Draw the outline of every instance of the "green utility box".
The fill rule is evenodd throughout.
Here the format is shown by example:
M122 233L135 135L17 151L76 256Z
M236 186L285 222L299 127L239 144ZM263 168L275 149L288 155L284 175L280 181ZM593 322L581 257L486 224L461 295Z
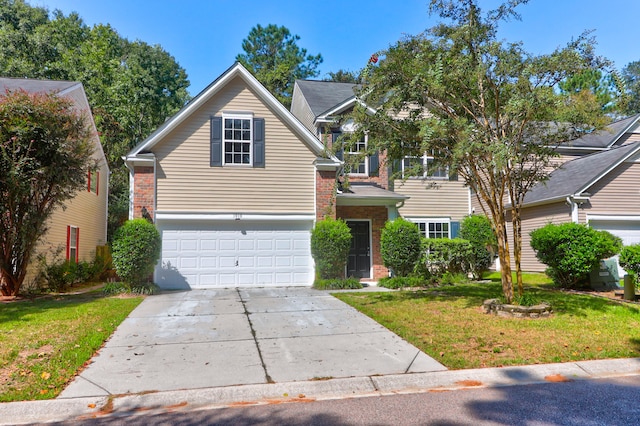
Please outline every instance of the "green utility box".
M608 258L610 259L601 260L598 268L590 273L590 283L592 288L596 290L609 290L620 289L619 281L620 279L618 271L618 263L617 258Z

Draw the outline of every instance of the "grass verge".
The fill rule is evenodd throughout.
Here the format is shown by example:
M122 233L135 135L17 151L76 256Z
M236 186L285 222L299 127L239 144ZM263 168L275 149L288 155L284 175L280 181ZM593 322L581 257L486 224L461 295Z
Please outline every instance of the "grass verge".
M491 367L640 356L640 310L638 305L624 304L595 296L565 292L548 288L548 281L540 280L534 285L527 284L525 291L540 302L545 301L552 305L554 312L549 319L513 319L484 314L480 306L484 300L502 295L500 282L466 284L427 290L380 293L343 293L334 295L377 321L451 369Z
M45 399L55 398L103 343L134 308L142 301L142 297L107 297L99 292L77 295L63 295L8 303L0 305L0 402Z

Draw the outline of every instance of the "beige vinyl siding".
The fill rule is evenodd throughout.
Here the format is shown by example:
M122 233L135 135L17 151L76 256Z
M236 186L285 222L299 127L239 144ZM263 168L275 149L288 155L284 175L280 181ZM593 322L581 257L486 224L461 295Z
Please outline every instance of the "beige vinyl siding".
M589 203L584 205L579 211L579 223L586 223L586 214L636 215L640 215L640 163L635 163L627 162L622 164L586 191L592 194Z
M399 210L400 215L410 217L420 216L425 217L429 216L434 217L449 217L454 221L459 221L465 216L469 215L469 192L462 182L458 181L442 181L418 179L408 179L404 181L397 179L394 183L394 191L400 194L406 195L410 197ZM435 187L428 186L435 182Z
M523 208L521 212L522 234L522 257L521 266L523 271L538 272L542 272L546 269L546 265L542 264L536 259L535 254L530 244L530 232L551 223L558 224L571 222L571 215L570 208L564 201L555 203L538 206ZM509 235L509 239L511 254L513 252L512 226L510 220L507 223L507 228ZM514 259L512 254L511 259L513 264Z
M247 88L242 79L238 77L229 83L207 103L182 123L153 148L158 160L157 175L157 212L245 213L315 213L314 165L315 155L254 93ZM210 167L210 116L222 116L223 112L250 112L257 118L265 118L265 168L227 165L222 167Z
M297 84L294 87L294 91L292 99L291 111L294 116L308 129L315 134L316 133L316 129L314 124L315 120L315 116L310 108L306 99L302 94Z
M624 134L620 139L616 145L622 145L635 142L640 141L640 133L638 133L638 129L636 128L637 129L633 132L629 132Z

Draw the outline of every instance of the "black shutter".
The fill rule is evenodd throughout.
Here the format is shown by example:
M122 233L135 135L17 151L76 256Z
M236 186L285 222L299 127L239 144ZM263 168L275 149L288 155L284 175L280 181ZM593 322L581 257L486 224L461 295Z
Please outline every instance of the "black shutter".
M341 133L337 132L333 132L332 135L332 145L331 147L335 152L336 157L340 160L344 160L344 152L342 148L338 150L336 145L340 136L341 136Z
M265 168L265 122L264 118L254 118L253 125L253 167L260 168Z
M374 177L379 175L379 153L375 152L373 155L369 156L369 176Z
M211 130L210 141L210 167L222 167L222 117L211 117L211 122L210 126Z

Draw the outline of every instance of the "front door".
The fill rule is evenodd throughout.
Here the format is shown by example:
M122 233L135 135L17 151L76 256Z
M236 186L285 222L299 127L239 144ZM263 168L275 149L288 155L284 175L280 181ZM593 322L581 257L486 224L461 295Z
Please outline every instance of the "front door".
M349 254L347 266L347 277L366 278L371 278L370 272L371 270L370 245L370 225L369 221L348 221L346 222L350 229L352 234L351 247Z

